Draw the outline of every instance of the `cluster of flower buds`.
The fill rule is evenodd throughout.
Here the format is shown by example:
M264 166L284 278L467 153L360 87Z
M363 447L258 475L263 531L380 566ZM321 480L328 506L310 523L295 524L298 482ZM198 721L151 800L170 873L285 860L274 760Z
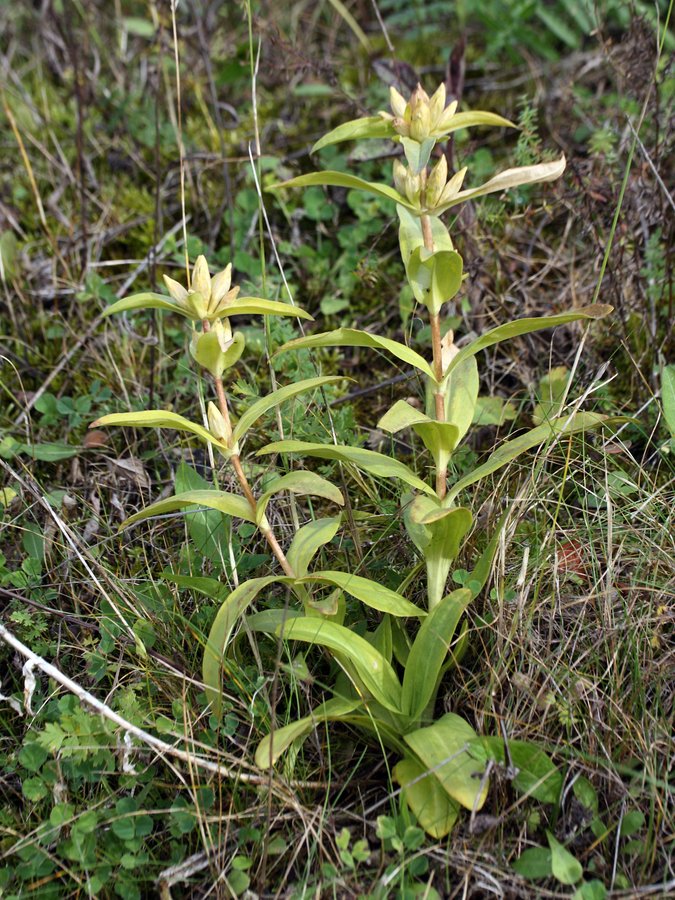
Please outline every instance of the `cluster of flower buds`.
M193 269L191 285L189 289L164 274L164 280L170 295L193 319L213 321L218 318L223 309L234 302L240 290L238 286L231 287L231 279L232 267L231 263L223 270L212 278L209 272L208 264L204 256L200 255L197 259Z
M443 82L430 98L419 83L407 102L394 86L390 87L390 102L393 115L385 112L378 113L382 118L390 120L396 133L402 137L408 137L420 143L430 138L438 138L444 135L451 126L458 102L454 101L446 107L446 89Z
M398 192L421 210L425 210L429 214L434 214L435 210L451 202L461 189L467 171L466 166L448 180L448 170L446 156L442 155L429 174L424 186L422 176L413 174L399 159L395 160L393 168L393 178L395 186Z
M218 408L213 402L208 402L207 413L210 433L215 437L229 446L232 438L232 429L230 423L227 421Z

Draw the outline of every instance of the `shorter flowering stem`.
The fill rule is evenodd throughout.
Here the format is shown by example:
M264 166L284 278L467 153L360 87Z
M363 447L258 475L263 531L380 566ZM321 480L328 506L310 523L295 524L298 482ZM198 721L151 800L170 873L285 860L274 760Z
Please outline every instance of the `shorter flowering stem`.
M260 528L270 548L280 564L284 574L292 578L296 576L270 526L261 523ZM240 487L254 514L257 508L257 502L244 471L239 454L233 454L230 458ZM227 399L222 378L213 376L214 384L220 410L229 432L232 431ZM203 326L205 333L211 329L208 320L203 320Z

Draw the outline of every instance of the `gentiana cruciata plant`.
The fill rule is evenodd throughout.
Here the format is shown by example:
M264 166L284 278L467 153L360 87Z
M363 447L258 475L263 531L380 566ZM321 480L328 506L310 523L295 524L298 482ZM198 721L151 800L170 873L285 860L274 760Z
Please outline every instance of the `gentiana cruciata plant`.
M288 748L296 749L319 723L346 721L397 756L393 771L404 801L430 836L441 837L450 832L462 808L475 812L483 806L489 789L488 764L506 762L502 736L479 735L458 711L436 716L436 698L442 680L460 661L470 637L464 613L486 586L506 512L483 540L484 549L460 587L448 589L450 570L475 524L471 488L521 455L555 437L611 424L606 417L592 412L559 410L531 430L501 444L487 459L456 479L448 479L449 462L477 419L479 383L477 356L484 349L511 338L575 321L600 319L611 311L610 305L592 305L540 317L509 320L458 347L441 321L443 306L461 291L464 265L441 215L463 201L518 186L557 179L564 171L565 159L505 170L478 187L464 188L466 169L450 174L444 152L434 156L438 143L458 129L475 126L513 127L508 120L487 111L458 112L441 85L430 98L419 85L407 101L392 87L391 111L342 124L319 140L313 150L353 139L388 138L402 146L402 156L394 162L393 187L340 172L318 171L275 186L273 191L328 184L365 191L392 201L398 214L400 250L408 283L429 318L431 339L428 358L395 340L349 327L298 337L276 351L289 354L304 348L362 347L384 352L420 373L427 385L425 410L399 399L376 425L387 433L411 430L423 444L436 471L433 483L393 456L354 446L280 439L261 448L258 457L282 454L338 461L353 469L399 483L403 523L419 558L397 592L352 571L317 568L312 564L321 548L327 548L341 527L341 515L309 519L284 547L265 516L268 505L278 494L313 495L341 507L345 499L334 483L310 470L298 469L274 478L263 493L256 494L248 479L251 468L241 454L248 431L267 412L302 393L311 393L339 378L318 376L280 387L253 403L234 422L225 383L245 349L245 337L232 323L240 315L310 317L295 305L254 297L241 297L231 282L231 266L212 277L204 256L197 258L189 286L165 278L169 294L141 293L114 303L106 314L154 307L176 313L193 322L190 351L212 383L215 402L208 402L208 423L196 423L177 414L160 410L106 415L93 424L174 428L212 445L234 472L240 491L192 490L156 502L129 518L123 527L159 514L202 506L254 524L265 538L280 570L242 583L229 593L217 612L204 650L202 675L213 714L221 716L223 681L239 627L245 617L247 632L319 647L332 656L341 672L330 694L307 715L265 736L254 757L262 769L273 767ZM508 749L517 788L543 801L557 802L562 777L549 758L535 746L513 739ZM265 606L264 595L277 583L288 587L295 602L283 609ZM365 607L370 626L364 635L352 627ZM420 603L417 573L422 565L426 572L424 601Z

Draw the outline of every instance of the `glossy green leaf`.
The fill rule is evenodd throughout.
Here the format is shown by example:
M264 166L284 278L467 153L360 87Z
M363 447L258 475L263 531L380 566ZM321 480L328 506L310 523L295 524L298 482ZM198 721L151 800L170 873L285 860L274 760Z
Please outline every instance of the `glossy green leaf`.
M433 370L427 361L419 354L402 343L360 330L348 328L340 328L333 331L306 336L292 340L284 345L276 351L276 355L292 350L320 347L367 347L386 351L403 362L416 368L433 380Z
M414 408L407 401L399 400L391 408L378 422L378 428L391 433L396 433L406 427L410 427L419 435L426 447L432 454L437 462L442 454L449 454L456 447L459 437L458 428L452 423L435 421L421 411Z
M508 740L508 755L507 755L503 738L494 736L480 738L470 745L469 752L478 760L485 762L490 759L503 766L511 762L517 772L513 779L514 787L521 793L545 803L556 804L559 800L563 781L561 773L545 752L535 744L521 740Z
M467 111L455 113L449 121L449 127L443 128L441 132L436 136L447 135L463 128L482 126L508 127L515 128L517 127L514 123L497 114L488 111L476 110L469 110Z
M312 316L300 307L282 302L253 297L239 297L231 304L218 311L214 318L226 318L238 315L275 315L299 318L312 321Z
M459 444L473 423L478 395L479 385L479 375L475 357L471 356L462 361L459 366L455 367L445 381L445 420L455 426L457 430L457 438L455 446Z
M275 764L281 755L293 744L303 739L322 722L337 721L346 716L361 706L362 702L357 699L332 698L316 707L309 716L305 717L280 728L269 734L261 741L256 750L255 757L255 762L258 767L265 769Z
M572 885L581 879L583 872L583 868L581 864L554 836L548 829L546 833L551 853L551 868L553 876L561 883L567 885Z
M424 247L424 239L420 217L413 214L403 206L397 205L397 212L399 219L399 242L404 265L407 269L412 253L418 248ZM429 217L435 251L453 251L454 247L448 229L437 216Z
M107 307L102 314L104 316L109 316L116 313L139 309L161 309L176 313L186 318L190 318L189 313L175 301L168 296L152 292L142 292L119 300Z
M461 287L463 271L462 257L455 250L440 250L430 253L421 245L411 253L406 269L409 282L416 300L426 306L432 314L438 314L444 302L453 298Z
M447 496L448 501L454 499L461 491L512 461L525 452L560 434L571 434L592 429L611 422L610 417L590 412L578 412L543 424L514 439L504 443L489 457L487 461L459 480L450 487Z
M273 496L283 491L288 491L297 495L309 495L321 497L342 506L344 502L344 498L340 490L331 482L319 475L310 471L302 470L288 473L274 480L265 492L257 501L256 512L256 520L258 524L262 521L267 505Z
M240 440L254 423L265 413L301 393L315 389L324 385L344 380L342 376L323 376L302 380L278 389L254 402L240 417L233 430L233 437L234 441Z
M147 411L109 414L101 417L91 424L89 428L116 426L164 428L168 428L179 431L192 433L204 441L226 449L225 445L215 437L203 426L193 422L182 416L172 412L160 410L145 410Z
M306 576L309 564L320 547L331 541L337 532L340 522L339 516L332 518L320 518L301 527L295 534L287 553L288 562L298 577Z
M303 175L273 186L270 190L277 190L281 188L290 188L314 186L318 185L344 187L345 188L359 190L382 197L413 211L417 208L410 203L393 188L384 184L368 182L356 176L340 172L327 170Z
M325 647L334 651L339 657L344 656L365 688L375 700L389 710L399 713L401 705L401 685L392 667L382 655L364 639L349 629L325 619L307 618L295 618L286 624L284 630L284 639L301 641Z
M418 729L404 736L404 740L419 760L439 781L446 793L459 804L470 810L477 810L482 807L487 796L487 787L482 778L484 768L471 757L466 749L469 742L477 738L474 730L464 719L453 713L447 713L430 726Z
M457 820L459 812L459 805L449 797L433 774L429 774L424 766L416 758L406 757L397 763L393 770L393 777L401 787L403 798L416 817L421 827L431 836L436 839L444 838L453 828Z
M349 121L340 125L319 139L310 150L312 154L327 146L346 141L362 139L373 139L392 138L396 136L391 120L386 120L379 116L372 116Z
M501 192L514 187L550 181L561 176L566 166L566 161L564 156L557 161L507 169L476 188L465 189L459 192L448 202L436 208L434 214L439 215L456 205L467 200L492 193Z
M401 616L424 617L426 613L396 592L376 582L366 578L339 571L319 571L306 576L299 580L303 583L319 583L330 584L340 589L359 600L369 607L394 616Z
M610 305L595 304L564 313L548 316L517 319L499 326L488 331L461 349L459 353L452 359L445 372L444 379L466 358L500 342L522 335L551 328L577 320L593 320L605 317L614 309Z
M353 464L358 468L377 476L389 478L397 478L416 489L428 494L435 494L433 488L421 480L407 466L400 462L377 452L355 447L328 445L291 440L270 443L258 451L257 455L264 455L276 453L300 453L307 456L335 460Z
M202 506L217 510L223 514L243 519L250 522L254 522L254 515L248 502L244 497L223 491L211 490L194 490L181 493L156 502L152 504L125 520L119 528L126 528L135 523L152 517L196 506Z
M230 593L221 606L211 627L204 651L202 667L202 674L207 696L211 703L214 714L219 717L222 709L222 664L232 632L240 617L264 588L281 580L278 576L265 576L242 583Z
M403 147L406 160L413 174L417 175L428 165L431 153L436 143L436 139L432 137L428 138L421 142L402 136L399 140Z
M402 693L402 710L414 721L420 717L434 694L440 673L450 645L453 641L460 619L472 598L470 590L460 588L443 598L422 623L410 650L403 678Z

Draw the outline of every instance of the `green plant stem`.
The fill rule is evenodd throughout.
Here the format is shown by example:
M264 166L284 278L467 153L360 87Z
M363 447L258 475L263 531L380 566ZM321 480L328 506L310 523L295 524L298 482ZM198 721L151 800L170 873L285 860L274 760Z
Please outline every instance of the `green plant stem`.
M430 319L434 374L438 382L442 380L443 372L441 335L439 314L430 313ZM430 252L434 252L434 244L430 218L428 215L421 215L421 225L425 249ZM447 471L440 466L436 473L436 489L439 499L443 499L447 491ZM442 391L434 392L435 414L436 420L442 423L445 419L445 399Z
M296 577L294 570L290 565L283 550L280 545L269 524L265 527L261 522L260 528L271 550L281 566L284 574L292 578ZM257 502L244 471L239 454L233 454L230 458L241 489L254 514L257 508ZM219 407L228 429L232 431L227 399L222 378L213 376L213 379ZM203 326L205 332L210 331L210 323L204 319Z

